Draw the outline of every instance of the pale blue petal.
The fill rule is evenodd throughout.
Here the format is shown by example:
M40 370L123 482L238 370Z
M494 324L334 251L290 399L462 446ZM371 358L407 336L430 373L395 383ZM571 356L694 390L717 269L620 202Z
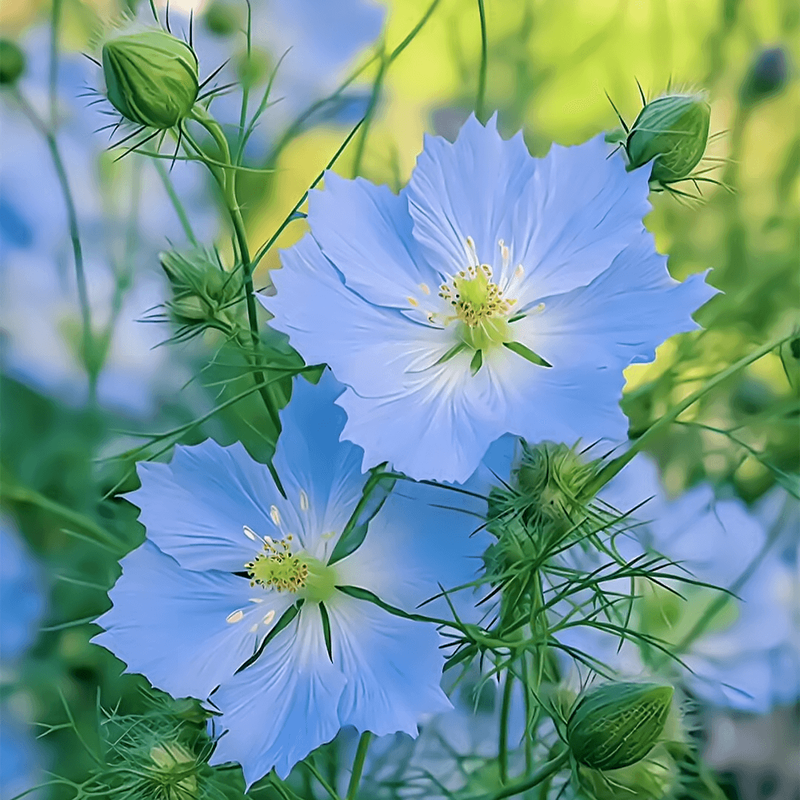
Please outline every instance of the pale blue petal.
M376 517L370 523L368 535L359 549L336 565L338 584L361 587L372 591L385 601L410 612L440 592L440 586L449 589L472 582L478 577L482 563L481 556L493 539L484 528L486 500L465 495L454 488L428 486L399 480ZM473 616L475 597L470 589L452 595L458 609L466 616ZM426 613L436 616L451 616L444 599L425 605Z
M274 463L293 512L287 521L287 525L294 524L293 532L298 533L305 548L319 558L329 555L336 540L317 541L322 534L341 531L358 503L366 477L359 471L363 452L351 443L338 441L346 420L345 412L333 403L344 387L326 370L316 387L300 377L295 380L291 401L281 414L283 429L277 445Z
M590 364L623 368L634 362L645 362L654 360L656 347L675 334L699 328L690 315L718 292L704 282L703 275L693 275L681 284L670 277L666 267L667 258L656 253L651 234L642 230L605 271L588 285L560 295L542 298L544 311L532 313L512 326L516 338L554 365Z
M225 682L211 699L223 715L215 721L224 731L209 762L213 765L234 761L241 764L248 788L273 768L281 779L288 776L295 764L315 749L335 736L341 726L336 710L347 679L329 659L324 643L319 606L309 603L301 612L300 617L277 635L267 646L257 661Z
M444 660L438 646L443 642L433 626L396 617L372 604L339 594L329 605L334 663L347 678L339 703L339 715L342 725L353 725L361 731L369 730L380 736L399 731L403 731L413 736L417 734L417 725L422 715L446 710L452 707L439 685Z
M229 678L254 653L257 646L288 606L286 599L276 592L249 586L247 579L222 572L192 572L184 569L147 540L121 561L122 575L109 593L114 606L96 621L105 630L91 640L114 653L126 666L126 672L142 673L155 686L177 697L189 696L203 699L218 685ZM237 622L228 622L229 615L241 610L244 617ZM270 624L264 624L265 615L272 610ZM263 602L251 602L252 597Z
M311 192L309 199L309 221L315 239L323 252L344 276L346 284L369 302L388 307L409 309L409 298L423 297L422 284L435 294L443 278L421 258L413 233L406 197L394 195L387 186L377 186L363 179L346 180L329 171L325 178L325 190Z
M481 263L494 264L499 253L498 241L503 238L508 245L517 237L509 211L522 201L524 191L536 168L536 163L527 150L521 132L505 142L496 130L496 115L484 126L472 115L463 126L455 142L451 143L440 137L427 136L408 185L404 191L414 223L414 236L423 248L434 268L444 275L453 275L467 266L466 239L472 236Z
M435 480L463 482L470 477L491 442L505 432L509 414L506 390L493 369L488 366L473 377L469 371L469 356L462 354L443 364L407 379L406 390L378 398L366 398L349 388L336 402L347 411L348 420L342 435L364 447L364 469L388 460L395 468L416 479L431 478Z
M649 211L649 167L628 173L620 154L610 157L602 134L583 144L570 147L553 145L547 157L536 161L536 172L513 209L513 263L523 265L525 276L519 303L538 302L537 298L565 292L588 283L603 272L626 246L637 239L643 227L642 220Z
M421 362L428 366L449 348L441 339L440 331L411 321L399 312L374 306L344 285L342 278L311 237L306 235L295 247L282 253L283 268L271 274L277 293L274 297L260 296L261 302L275 317L269 325L286 334L308 364L328 363L337 379L349 386L356 387L362 396L376 396L401 391L408 371L418 369Z
M254 461L239 442L223 448L211 439L192 447L177 446L170 464L140 463L137 470L143 486L128 496L129 501L141 509L139 520L146 527L148 538L187 569L240 571L261 547L243 535L243 527L248 526L262 535L270 535L279 540L283 535L270 518L270 507L283 501L266 466Z
M38 567L21 537L9 519L1 515L0 520L0 607L2 614L0 621L0 656L3 664L20 659L35 640L39 624L45 609L45 600L42 589Z

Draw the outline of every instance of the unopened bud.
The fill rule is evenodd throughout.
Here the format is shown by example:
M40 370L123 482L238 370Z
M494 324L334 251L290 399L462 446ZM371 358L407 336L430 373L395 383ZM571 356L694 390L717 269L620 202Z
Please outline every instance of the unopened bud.
M5 39L0 39L0 86L6 86L13 85L21 76L24 72L25 68L25 58L23 53L16 43Z
M162 30L148 30L108 40L102 48L102 63L109 101L128 121L157 129L171 128L187 117L193 108L199 92L198 61L193 49L186 43Z
M173 287L173 299L166 304L174 319L182 324L190 324L208 322L222 322L226 324L231 321L234 307L241 295L242 287L241 271L224 269L215 250L197 249L185 252L170 251L161 254L161 264Z
M151 778L162 789L162 795L172 800L195 800L198 796L198 781L196 775L197 762L195 757L188 749L178 742L167 742L152 747L150 751L150 757L154 765L151 772Z
M670 94L652 100L644 106L634 122L625 142L625 150L628 157L630 171L653 161L651 180L662 185L687 179L704 154L708 139L710 119L710 107L704 94Z
M672 703L673 687L650 683L614 683L591 690L580 699L569 717L566 738L573 755L578 763L596 770L614 770L632 765L646 757L662 736Z

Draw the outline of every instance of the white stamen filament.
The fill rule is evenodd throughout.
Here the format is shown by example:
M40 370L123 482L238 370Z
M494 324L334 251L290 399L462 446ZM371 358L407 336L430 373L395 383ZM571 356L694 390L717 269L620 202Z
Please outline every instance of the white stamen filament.
M274 610L270 610L263 618L263 625L269 625L274 619L276 614Z
M237 610L229 614L226 618L226 622L230 624L236 623L242 620L244 616L244 612L241 610Z
M307 493L301 489L299 495L300 508L303 512L307 512L309 509L309 499Z

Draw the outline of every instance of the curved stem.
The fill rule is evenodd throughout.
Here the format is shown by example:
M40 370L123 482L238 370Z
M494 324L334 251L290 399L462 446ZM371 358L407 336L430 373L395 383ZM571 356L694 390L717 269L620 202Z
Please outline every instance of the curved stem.
M351 776L345 800L355 800L360 782L369 746L371 741L372 735L371 731L364 731L359 740L355 757Z
M558 772L565 766L569 759L569 751L564 751L563 753L546 764L538 771L532 775L514 784L507 786L490 796L490 800L499 800L519 794L538 785L554 775Z

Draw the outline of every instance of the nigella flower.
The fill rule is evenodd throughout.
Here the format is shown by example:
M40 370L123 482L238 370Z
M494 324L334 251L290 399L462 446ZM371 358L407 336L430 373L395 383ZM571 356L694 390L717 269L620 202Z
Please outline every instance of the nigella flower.
M141 488L130 496L148 533L146 542L122 561L123 574L109 594L114 606L97 621L106 630L93 639L123 659L129 671L142 673L157 687L175 695L207 699L220 713L214 725L223 732L210 763L240 762L248 786L273 769L285 777L299 760L348 725L380 735L401 731L414 735L420 716L450 707L439 685L442 663L438 634L432 626L397 617L370 602L348 595L336 587L353 586L371 591L386 602L409 610L437 592L436 579L451 586L469 579L475 564L463 556L481 551L468 535L474 525L470 517L419 503L407 496L392 495L371 523L364 543L348 556L330 563L337 541L360 498L365 479L359 470L359 449L339 440L344 414L332 401L341 388L327 375L317 389L298 379L292 401L282 415L283 430L273 462L288 496L280 495L266 467L253 461L240 444L224 448L209 440L198 446L177 448L171 464L140 464Z
M534 441L625 437L626 421L618 406L626 365L653 359L656 346L673 334L697 327L689 315L715 293L696 275L680 284L672 279L641 220L648 211L648 169L627 173L622 158L610 157L602 136L569 149L555 145L544 159L531 158L520 134L507 141L500 139L494 118L485 128L473 117L466 122L455 143L429 136L408 185L398 195L361 179L350 182L328 172L324 191L312 192L309 203L310 234L283 255L283 269L273 275L277 295L262 300L275 317L271 325L286 334L308 363L326 363L348 388L338 401L349 417L343 436L365 448L364 468L386 461L414 478L466 481L491 443L508 431Z
M794 701L798 695L798 671L800 647L794 624L798 613L796 563L787 563L776 540L770 547L766 525L738 499L715 499L711 486L701 484L670 500L660 483L655 465L644 456L637 456L604 490L601 496L623 513L636 509L627 521L645 549L662 554L696 580L734 592L729 598L712 589L679 582L668 582L684 599L654 584L641 587L636 605L636 629L669 642L692 672L683 676L693 693L712 704L763 714L775 703ZM725 601L713 616L710 610L721 598ZM708 613L707 625L695 628ZM655 661L664 662L656 653Z

